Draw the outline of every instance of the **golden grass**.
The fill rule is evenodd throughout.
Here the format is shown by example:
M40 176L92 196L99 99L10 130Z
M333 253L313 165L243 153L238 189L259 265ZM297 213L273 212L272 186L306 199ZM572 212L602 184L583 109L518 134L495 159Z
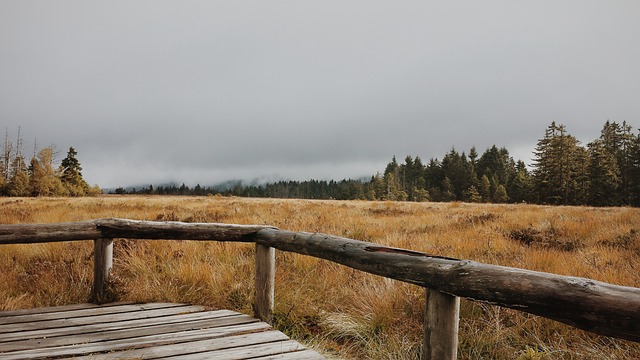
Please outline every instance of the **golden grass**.
M417 203L254 199L211 197L104 196L95 198L0 198L0 223L40 223L74 221L108 217L166 221L215 222L274 225L286 230L320 232L446 256L567 275L587 277L620 285L640 287L640 210L631 208L554 207L527 205L502 205L451 203ZM419 356L422 346L422 324L424 317L424 290L418 287L367 274L325 261L289 253L277 252L275 324L279 329L323 352L341 358L415 359ZM118 239L115 243L113 292L119 300L188 302L251 313L253 294L254 248L251 244L180 241L142 241ZM640 345L590 334L546 319L489 305L462 301L459 358L464 359L617 359L640 358ZM87 301L92 283L92 243L88 241L31 245L3 245L0 250L0 310L68 304Z

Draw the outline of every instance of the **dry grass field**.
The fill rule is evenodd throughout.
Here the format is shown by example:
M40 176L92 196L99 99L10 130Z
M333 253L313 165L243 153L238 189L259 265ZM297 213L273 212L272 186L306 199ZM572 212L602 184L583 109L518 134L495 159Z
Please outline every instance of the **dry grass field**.
M497 205L454 203L423 203L314 201L209 197L164 197L105 196L92 198L0 198L0 224L65 222L108 217L166 221L213 222L273 225L285 230L319 232L446 256L567 275L586 277L615 284L640 287L640 209L625 208L552 207L528 205ZM337 358L358 359L416 359L421 351L425 291L419 287L370 275L325 261L294 254L277 252L275 323L280 330L322 352ZM119 300L188 302L252 313L254 248L251 244L182 241L150 241L116 240L114 252L114 297ZM640 344L593 335L549 320L507 309L463 300L461 307L459 359L640 359ZM87 301L92 283L92 241L30 245L5 245L0 247L0 310L68 304Z

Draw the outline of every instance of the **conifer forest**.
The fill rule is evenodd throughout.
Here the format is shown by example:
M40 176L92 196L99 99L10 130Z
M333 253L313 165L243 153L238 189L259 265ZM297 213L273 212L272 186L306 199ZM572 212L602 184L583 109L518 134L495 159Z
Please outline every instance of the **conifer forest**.
M120 187L110 192L121 194L208 195L221 194L231 196L281 198L354 200L426 201L441 202L457 201L481 203L529 203L561 205L624 206L640 206L640 137L626 121L622 123L606 121L598 138L584 145L564 125L552 121L538 141L532 156L532 164L526 164L521 160L514 160L506 147L491 146L480 154L475 147L463 152L453 148L440 159L434 156L425 162L418 156L406 156L401 162L394 156L384 169L368 179L281 181L264 184L248 184L241 181L227 183L223 186L152 185L133 188ZM6 196L81 196L99 193L98 187L89 187L82 177L80 164L74 149L70 148L68 154L57 168L53 166L51 147L40 150L26 166L24 157L6 141L5 150L1 160L0 192Z

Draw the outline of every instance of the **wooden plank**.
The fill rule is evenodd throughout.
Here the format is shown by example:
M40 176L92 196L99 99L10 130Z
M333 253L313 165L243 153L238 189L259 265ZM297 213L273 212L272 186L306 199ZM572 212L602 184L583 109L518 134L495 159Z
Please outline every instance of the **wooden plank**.
M115 302L107 304L99 305L88 303L74 304L59 306L24 309L12 310L0 311L0 320L4 317L17 316L26 315L35 313L58 312L72 310L91 308L98 306L104 307L108 307L117 306L125 304L132 304L135 302Z
M42 348L29 348L25 350L3 353L0 357L4 360L37 359L42 358L80 356L93 353L108 352L131 349L146 348L153 346L157 346L182 343L200 340L230 336L242 333L265 331L270 329L270 325L253 319L251 323L213 328L206 328L182 331L184 326L171 327L172 332L143 336L114 339L112 331L102 337L96 337L87 343L81 343L92 335L87 335L83 338L77 339L77 344L73 345Z
M62 309L55 311L58 307L48 308L43 308L49 311L41 311L37 309L32 309L31 311L25 312L19 315L7 316L0 316L0 325L51 320L100 315L121 313L145 310L158 309L181 306L185 304L171 303L146 303L144 304L124 304L117 306L103 306L92 304L86 304L78 309L70 308L68 310Z
M254 308L254 316L268 323L272 323L273 318L275 285L275 249L273 248L264 246L256 243L255 289Z
M52 347L86 343L140 337L144 336L155 335L207 328L207 329L255 323L259 320L247 315L240 314L236 314L231 316L215 317L204 320L198 320L169 324L157 324L148 326L113 330L106 326L102 326L102 331L90 333L82 332L75 328L73 333L66 333L55 337L45 336L23 340L0 343L0 351L5 352L31 349L37 347Z
M424 348L422 358L426 360L453 360L457 359L458 338L460 297L444 294L434 290L426 289L426 312L424 336Z
M188 359L236 359L261 357L275 359L274 355L280 354L282 359L321 359L320 354L306 349L280 332L274 330L267 324L247 315L227 310L202 311L202 307L177 304L118 304L114 306L100 306L84 304L78 307L70 306L62 307L67 311L56 311L48 307L41 315L22 311L1 319L12 322L0 326L4 328L20 327L25 329L34 328L39 330L5 332L0 338L0 358L5 360L40 359L50 358L119 359L139 358L146 359L177 357ZM151 313L159 316L148 317ZM56 327L71 324L76 325ZM197 311L192 313L184 311Z
M121 352L94 354L83 357L76 357L76 359L89 359L98 360L121 359L153 359L167 357L179 356L186 359L190 355L194 357L201 357L204 352L210 353L211 351L225 349L235 350L239 348L251 345L278 342L285 342L289 339L285 335L278 331L273 330L263 332L232 336L177 344L160 346ZM214 356L206 354L204 358L218 358L217 354ZM293 342L296 344L295 348L302 348L300 344Z
M313 350L303 350L301 351L297 351L280 354L270 355L252 358L252 359L257 360L322 360L326 358L321 355Z
M218 310L210 312L198 312L186 314L182 312L170 315L159 317L140 319L135 319L117 322L111 322L106 324L96 323L85 325L61 328L36 330L3 334L0 338L5 342L20 340L25 339L50 338L61 336L108 331L146 327L157 325L176 326L181 323L188 323L194 326L204 326L208 321L222 317L237 316L237 313L227 310Z
M195 354L183 355L179 356L181 360L205 360L209 359L224 360L235 360L252 358L262 356L281 354L302 350L305 348L302 345L292 340L273 342L266 343L213 351L209 351Z
M65 319L56 319L48 321L3 325L0 329L0 333L4 334L14 332L60 328L73 326L86 325L99 322L102 323L115 322L136 319L141 319L159 317L184 312L191 312L202 311L203 307L201 306L187 305L162 309L155 309L130 313L107 314L92 316L87 316Z
M264 229L257 232L255 240L259 244L328 260L370 273L410 283L457 296L511 308L552 319L594 333L640 342L640 288L619 286L584 278L565 276L429 255L424 253L383 246L377 244L317 233L292 232L270 229Z

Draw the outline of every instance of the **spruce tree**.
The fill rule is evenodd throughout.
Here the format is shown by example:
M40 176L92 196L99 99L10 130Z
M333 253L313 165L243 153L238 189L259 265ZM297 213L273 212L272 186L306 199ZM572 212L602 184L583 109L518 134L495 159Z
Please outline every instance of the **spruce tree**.
M501 185L498 185L496 189L493 197L493 201L497 203L504 203L508 202L509 198L506 189L504 185L500 184Z
M527 202L531 201L530 197L531 187L531 176L528 171L524 162L520 160L515 164L515 174L512 181L511 181L507 190L511 201L518 203L523 202Z
M478 191L474 185L471 185L465 192L465 200L469 202L475 203L479 203L483 201L483 198Z
M449 179L451 187L451 192L454 197L452 200L460 200L464 198L464 193L470 186L476 184L472 177L473 172L472 167L464 152L461 154L456 151L453 147L448 154L442 159L441 167L445 178ZM444 179L442 187L444 196L446 190L444 187ZM447 202L451 200L443 200Z
M631 152L631 161L632 165L630 170L631 184L631 189L630 204L634 206L640 206L640 132L635 138Z
M599 206L611 206L619 203L619 198L618 189L620 185L619 170L615 156L607 149L603 140L599 139L588 144L589 154L589 204Z
M538 202L554 204L580 204L586 196L586 167L588 159L586 152L580 145L579 141L573 136L568 134L564 125L553 122L545 132L545 137L539 140L534 153L534 185L538 198Z
M489 179L486 175L482 175L481 179L480 180L480 187L479 194L481 195L484 202L490 202L492 198L491 188L491 184Z
M448 177L445 177L445 178L442 183L441 201L448 202L456 200L456 196L453 192L453 187L451 182Z
M71 196L81 196L86 195L89 189L88 185L82 176L82 168L77 158L77 151L72 147L70 147L66 157L62 160L60 168L62 183ZM152 185L151 190L152 192Z

